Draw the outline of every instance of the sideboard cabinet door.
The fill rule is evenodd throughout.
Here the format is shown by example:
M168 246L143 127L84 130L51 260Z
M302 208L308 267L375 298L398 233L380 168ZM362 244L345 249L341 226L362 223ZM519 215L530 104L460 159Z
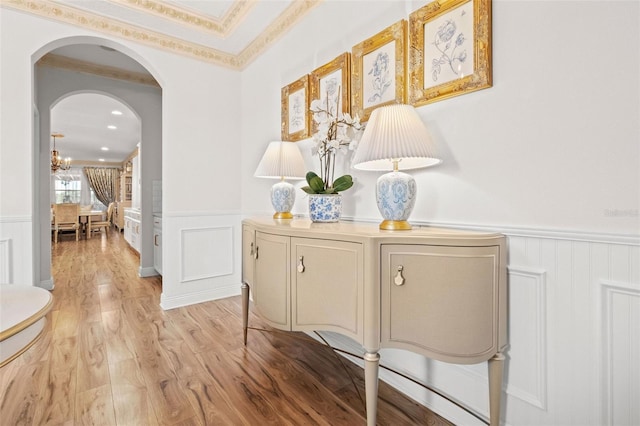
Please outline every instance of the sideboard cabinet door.
M382 346L407 349L441 361L466 364L485 361L498 352L500 331L499 322L499 246L459 247L420 245L382 245L381 257Z
M253 285L254 269L255 243L255 230L252 226L244 225L242 227L242 281L250 286Z
M305 238L292 238L292 257L291 261L293 329L303 331L323 330L338 332L363 343L363 304L364 272L363 247L361 243Z
M289 255L290 237L256 232L255 237L254 273L252 290L254 305L263 319L272 326L280 329L291 330L290 301L290 270Z

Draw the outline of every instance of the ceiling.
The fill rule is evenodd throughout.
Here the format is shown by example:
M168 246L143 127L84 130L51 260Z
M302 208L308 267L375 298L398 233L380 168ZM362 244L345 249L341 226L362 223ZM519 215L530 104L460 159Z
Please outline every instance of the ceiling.
M107 34L113 39L126 39L228 68L241 70L256 58L322 0L59 0L0 0L2 6ZM62 157L70 157L75 161L103 159L107 162L121 162L134 150L140 138L140 123L135 114L122 104L103 95L91 94L71 95L52 108L51 131L61 133L66 137L55 141ZM99 74L103 68L122 70L125 78L130 79L132 75L148 84L156 84L145 68L124 54L104 46L86 45L59 47L41 60L48 65L72 69L76 66L90 73L92 67ZM118 117L111 114L114 108L124 113ZM107 129L108 125L115 125L117 129ZM110 151L101 151L101 147L107 147Z
M71 158L75 163L95 161L109 163L121 163L134 151L140 139L141 123L135 113L122 103L105 95L89 93L83 93L70 96L57 103L51 111L51 133L63 134L63 138L56 138L56 147L63 158ZM114 111L118 111L122 114L114 115Z

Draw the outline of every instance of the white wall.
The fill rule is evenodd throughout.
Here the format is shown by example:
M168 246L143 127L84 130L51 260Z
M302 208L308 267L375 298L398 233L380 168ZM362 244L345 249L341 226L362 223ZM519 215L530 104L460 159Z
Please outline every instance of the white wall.
M0 7L0 61L2 65L0 80L0 244L0 277L10 283L25 285L43 284L36 273L41 263L39 248L34 245L34 230L38 231L36 201L40 183L37 164L48 156L47 150L36 149L34 133L40 133L35 115L33 65L42 55L59 46L83 42L98 43L115 48L134 58L150 71L162 87L161 122L162 158L162 175L158 175L160 158L148 152L140 166L142 174L163 182L164 259L162 304L166 307L238 293L240 280L239 242L240 194L240 171L229 158L239 158L240 101L237 96L240 79L239 73L205 63L57 22ZM193 238L193 229L201 227L204 221L208 227L224 226L230 229L231 236L203 246L201 238ZM142 239L152 244L152 208L148 207L148 221L143 221ZM141 189L141 205L152 206L152 183L150 179ZM213 270L208 265L220 251L234 254ZM152 249L147 262L143 249L141 275L152 269ZM188 230L190 237L180 243L180 236Z
M542 228L637 235L640 228L640 144L640 107L638 2L578 1L493 1L493 87L418 108L420 114L429 127L444 161L440 166L412 172L418 183L418 201L412 217L414 221ZM406 2L369 1L363 14L363 2L327 2L315 8L303 22L243 73L243 111L251 126L244 126L243 205L250 211L269 210L264 192L271 184L251 177L269 138L279 138L280 89L402 18L408 18ZM358 184L346 193L346 215L364 219L379 219L373 190L378 173L350 170ZM616 43L594 28L625 28L624 42ZM317 167L317 159L303 149L308 167ZM330 32L325 26L330 19L332 23Z
M412 172L418 183L418 199L411 222L504 232L509 240L510 347L507 352L503 415L508 425L585 425L640 424L640 372L637 368L640 351L640 91L640 3L600 1L493 1L493 87L421 107L417 110L431 130L444 162L438 167ZM298 26L242 73L243 138L242 199L244 213L271 213L268 191L272 182L252 177L268 141L279 138L280 89L417 9L426 2L353 1L326 1L313 10ZM404 351L382 351L382 362L449 393L480 413L488 413L486 365L458 366L434 362ZM344 195L346 218L380 221L373 191L378 174L346 169L358 182ZM459 424L480 424L477 420L420 387L383 372L385 380ZM309 156L309 141L300 143L308 168L317 167L317 158ZM304 195L300 190L293 213L307 214ZM354 350L353 343L336 337L333 341Z

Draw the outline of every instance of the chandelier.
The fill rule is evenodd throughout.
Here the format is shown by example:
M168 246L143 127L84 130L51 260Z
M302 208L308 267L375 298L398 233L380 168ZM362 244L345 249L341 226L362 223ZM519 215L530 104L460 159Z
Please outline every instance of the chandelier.
M54 173L59 170L69 170L71 165L70 164L71 159L67 158L63 160L56 148L56 138L61 138L65 136L59 133L55 133L51 135L53 138L53 149L51 153L51 171Z

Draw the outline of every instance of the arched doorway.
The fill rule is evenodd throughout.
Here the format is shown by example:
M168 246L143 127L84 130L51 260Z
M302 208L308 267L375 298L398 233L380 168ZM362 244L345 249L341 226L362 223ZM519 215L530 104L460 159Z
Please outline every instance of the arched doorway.
M34 273L35 282L46 288L53 288L54 284L51 275L50 216L49 212L50 198L50 156L51 108L62 99L77 93L100 93L119 100L132 109L141 120L140 143L141 158L140 165L140 204L142 220L139 275L144 276L156 274L153 268L153 217L152 182L162 182L162 89L150 72L143 73L130 69L137 66L145 69L128 48L107 40L89 37L75 37L50 43L34 55L34 102L36 114L34 134L35 169L34 184L34 209L35 215L33 235L35 264L39 265ZM105 65L106 60L113 65Z

